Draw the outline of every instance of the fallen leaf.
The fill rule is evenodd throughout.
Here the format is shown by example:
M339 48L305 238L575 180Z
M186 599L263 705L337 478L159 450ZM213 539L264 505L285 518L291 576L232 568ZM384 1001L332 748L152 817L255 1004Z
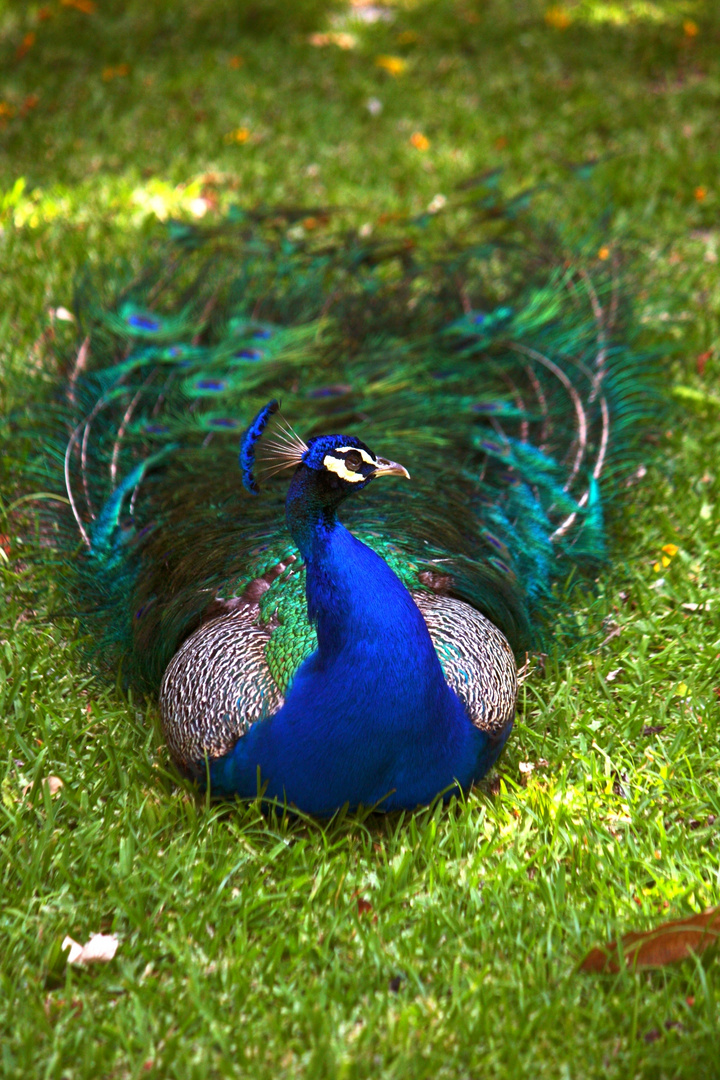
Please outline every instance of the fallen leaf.
M72 8L84 14L90 14L94 13L96 6L94 0L61 0L61 5L65 7Z
M21 43L16 50L16 59L22 59L30 49L35 44L36 36L35 32L31 31L25 35Z
M396 56L382 55L377 57L375 62L376 66L382 68L390 74L394 76L400 75L406 70L407 64L405 60Z
M43 786L47 786L50 795L53 796L59 792L64 785L62 779L56 776L50 776L42 780ZM33 788L33 783L27 783L22 789L23 796L24 795ZM43 741L38 741L41 746Z
M361 897L357 897L357 910L359 916L370 913L372 910L372 904L367 900Z
M554 28L563 30L568 28L571 22L571 18L566 10L559 6L553 6L546 11L544 17L546 24Z
M713 350L710 349L698 355L696 359L696 369L699 376L703 376L708 361L712 356Z
M124 63L115 67L107 67L103 69L102 75L103 81L110 81L117 77L126 77L129 73L130 69L128 63Z
M84 946L75 941L71 937L66 936L61 947L62 951L69 949L67 959L68 963L79 966L87 966L94 963L111 961L116 954L119 944L118 938L114 935L94 934Z
M623 936L621 944L625 965L629 968L657 968L701 953L710 946L720 941L720 907L715 907L699 914L683 919L668 922L643 933L631 932ZM617 974L620 970L618 951L614 942L606 946L595 948L589 952L580 965L581 971Z
M225 137L225 142L235 142L241 144L247 142L250 137L250 130L246 127L240 127L229 133Z
M245 63L242 57L236 55L232 55L228 60L228 64L231 69L238 70Z

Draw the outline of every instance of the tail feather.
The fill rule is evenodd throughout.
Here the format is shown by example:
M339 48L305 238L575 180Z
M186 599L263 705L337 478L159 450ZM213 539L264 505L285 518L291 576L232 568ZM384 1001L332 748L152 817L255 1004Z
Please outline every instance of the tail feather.
M211 230L173 222L169 249L126 287L110 307L99 303L87 282L81 291L78 310L84 337L80 359L62 387L66 437L62 468L72 515L65 535L86 549L73 575L77 611L97 611L96 639L109 659L123 652L131 679L155 686L172 654L217 597L240 596L251 582L295 557L283 523L283 478L272 478L258 500L242 488L237 460L239 437L263 402L275 396L304 438L327 431L350 431L406 462L415 481L403 502L381 489L350 510L351 528L392 562L411 588L440 587L475 605L501 628L518 650L538 641L552 605L552 584L605 558L604 510L650 414L650 365L633 349L630 309L611 264L574 260L565 246L527 216L524 197L504 203L494 179L483 181L466 215L463 239L441 227L442 215L423 215L373 239L326 228L327 211L276 210L237 215ZM281 575L267 592L281 616L284 579ZM54 457L44 458L45 473L57 479Z

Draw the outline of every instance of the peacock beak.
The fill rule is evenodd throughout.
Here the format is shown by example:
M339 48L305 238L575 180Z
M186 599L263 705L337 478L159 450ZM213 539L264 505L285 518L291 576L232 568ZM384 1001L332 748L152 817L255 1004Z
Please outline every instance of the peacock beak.
M380 457L376 459L377 464L370 478L375 478L379 476L401 476L410 479L410 474L404 466L396 462Z

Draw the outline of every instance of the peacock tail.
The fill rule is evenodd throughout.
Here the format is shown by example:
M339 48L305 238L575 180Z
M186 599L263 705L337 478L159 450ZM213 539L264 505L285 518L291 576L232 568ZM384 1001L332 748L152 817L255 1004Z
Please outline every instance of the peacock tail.
M525 195L505 202L492 176L459 205L440 213L386 222L369 237L343 225L341 213L292 208L234 212L215 228L174 222L159 253L111 299L100 300L91 280L81 283L76 301L79 346L58 389L37 467L68 505L53 512L52 525L70 613L79 617L98 657L133 685L155 693L177 649L204 623L242 619L252 604L251 645L236 662L251 665L255 719L271 713L318 642L306 610L304 568L283 520L287 476L270 476L258 498L241 485L238 453L241 437L265 401L278 397L284 415L304 439L330 432L350 431L379 452L400 456L414 479L399 492L389 484L349 503L343 519L353 534L382 558L429 611L438 596L465 603L498 627L516 654L543 645L558 610L558 583L593 574L606 555L606 510L619 494L654 408L652 363L639 349L617 259L585 254L530 216Z

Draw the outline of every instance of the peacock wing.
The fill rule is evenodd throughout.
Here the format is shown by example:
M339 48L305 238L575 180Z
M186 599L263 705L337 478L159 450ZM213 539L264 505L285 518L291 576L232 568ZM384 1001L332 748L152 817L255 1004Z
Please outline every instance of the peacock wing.
M270 628L259 624L257 607L244 605L236 610L203 623L182 645L168 665L161 685L160 704L162 727L169 750L174 760L192 770L206 758L212 759L226 754L257 720L274 713L283 704L283 697L266 661L266 652L272 633Z
M295 557L270 567L265 574L253 579L239 596L217 597L206 610L206 617L182 644L166 668L160 688L160 709L163 732L174 761L192 772L202 770L204 761L226 755L255 722L273 716L283 704L285 692L299 666L318 646L314 628L307 620L304 595L304 567L295 568Z
M516 666L512 650L506 638L492 622L470 605L456 598L418 589L412 595L426 623L447 681L463 703L473 724L493 737L501 736L514 718L518 686Z

